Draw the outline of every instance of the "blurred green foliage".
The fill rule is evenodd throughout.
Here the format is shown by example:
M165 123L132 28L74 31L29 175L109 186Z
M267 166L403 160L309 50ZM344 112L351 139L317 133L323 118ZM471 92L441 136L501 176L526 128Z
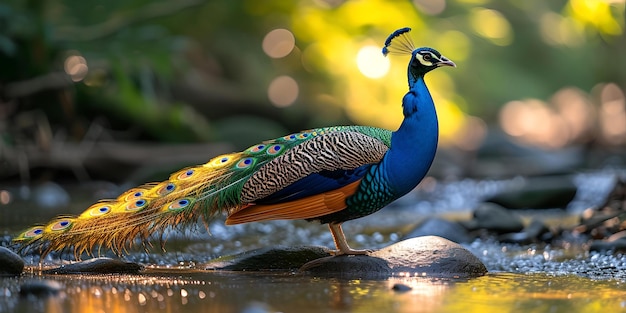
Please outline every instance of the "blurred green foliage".
M337 124L358 123L393 128L401 117L398 106L406 85L405 73L406 59L393 59L389 75L374 79L362 76L355 63L356 55L364 45L381 45L388 33L403 26L413 27L416 44L434 46L460 65L452 72L433 73L430 85L439 106L444 140L455 135L468 116L473 115L490 122L496 118L500 107L508 101L532 97L546 100L563 86L574 86L588 92L599 82L614 82L623 87L626 83L626 40L624 34L624 0L501 1L479 0L439 1L351 1L329 0L275 1L181 1L115 0L106 2L10 0L0 4L0 130L8 144L14 141L21 129L16 117L32 111L44 112L54 133L61 131L69 134L69 140L81 140L92 122L98 121L135 139L183 141L230 140L242 146L287 131ZM268 85L279 75L288 75L296 80L299 88L296 103L283 108L273 106L267 96ZM264 36L275 28L288 28L295 36L295 49L284 58L271 58L261 49ZM72 58L87 68L74 73L67 63ZM257 121L261 131L250 121Z

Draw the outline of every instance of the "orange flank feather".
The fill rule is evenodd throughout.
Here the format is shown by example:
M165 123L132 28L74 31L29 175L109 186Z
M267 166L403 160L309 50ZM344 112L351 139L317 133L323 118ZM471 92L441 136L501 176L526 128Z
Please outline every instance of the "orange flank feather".
M261 205L249 204L231 213L226 220L226 225L231 225L252 222L283 219L283 220L306 219L314 218L341 211L347 207L345 202L346 198L354 194L359 186L360 180L358 180L341 188L323 193L288 202L265 205Z

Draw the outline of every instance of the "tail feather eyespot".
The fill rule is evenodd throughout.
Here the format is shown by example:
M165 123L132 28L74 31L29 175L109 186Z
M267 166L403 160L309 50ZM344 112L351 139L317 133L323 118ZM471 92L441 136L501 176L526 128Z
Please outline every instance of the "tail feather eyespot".
M225 154L214 157L205 164L204 163L204 167L221 167L225 166L238 159L241 154L237 153L232 153L234 154Z
M64 218L53 222L47 226L46 226L45 230L48 232L56 232L63 231L69 228L73 225L73 220L68 218Z
M294 134L287 135L282 137L283 140L289 141L293 141L297 139L299 134L296 133Z
M267 147L267 145L263 144L260 144L253 146L247 149L246 152L253 153L258 153L264 151Z
M176 189L176 185L174 183L170 182L163 182L163 183L156 187L156 194L159 196L164 196L172 192Z
M125 206L125 211L128 212L135 212L140 210L147 206L148 202L147 200L143 199L138 199L140 200L132 201Z
M18 236L15 239L15 241L19 241L32 240L39 238L43 235L44 231L44 226L35 226L23 232Z
M244 169L249 168L255 164L257 160L251 157L247 157L239 161L235 166L238 169Z
M174 201L170 203L166 206L166 210L171 211L179 211L184 209L191 205L193 203L192 199L188 198L183 198Z
M275 144L277 145L273 145L268 148L266 153L269 155L273 155L272 156L280 154L284 149L285 148L281 145Z
M187 179L195 175L195 170L193 169L188 169L181 172L175 176L176 179L181 180Z
M84 211L79 217L79 218L84 219L101 216L109 213L112 211L112 207L108 204L102 203L96 203Z
M146 192L146 188L135 187L137 188L134 188L130 189L122 194L117 198L119 201L123 201L125 202L140 198L144 196Z

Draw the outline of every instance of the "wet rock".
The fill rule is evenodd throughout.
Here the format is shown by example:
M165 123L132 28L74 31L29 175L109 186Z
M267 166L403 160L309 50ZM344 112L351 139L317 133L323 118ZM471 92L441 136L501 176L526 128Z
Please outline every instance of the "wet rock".
M404 284L397 283L393 285L392 290L398 292L406 292L412 290L412 288L411 287Z
M544 223L537 219L533 219L529 224L529 225L524 228L522 232L510 233L504 234L499 237L499 241L509 243L526 244L543 241L547 239L550 239L549 236L543 236L550 233L549 229Z
M620 178L615 181L614 186L603 203L597 207L591 207L583 211L581 215L581 224L573 228L574 233L584 233L589 235L595 239L605 239L612 241L617 236L624 236L624 234L620 234L623 230L623 226L626 221L626 194L626 182L624 178Z
M405 236L403 239L432 235L433 236L439 236L458 243L465 243L470 242L473 238L468 233L466 229L458 223L449 221L439 218L428 218Z
M535 209L564 208L569 204L576 195L577 189L571 176L545 176L541 177L537 177L521 179L519 184L489 198L484 201L497 204L509 209Z
M105 274L118 273L135 274L142 270L143 266L139 264L131 262L126 262L116 259L102 257L63 265L57 268L46 270L42 272L45 274L77 274L81 273L86 274Z
M13 237L10 235L0 235L0 246L6 247L11 245Z
M460 222L467 229L471 231L475 230L482 229L501 234L503 233L520 232L524 227L521 218L502 207L496 204L490 203L483 203L473 213L474 218L472 220Z
M24 268L25 263L23 259L18 255L11 250L5 247L0 247L0 275L20 275Z
M480 260L467 250L458 244L443 238L435 236L425 236L405 240L366 255L335 256L318 259L304 265L299 271L314 275L353 279L380 279L392 276L423 276L443 278L453 278L460 277L465 278L482 276L487 272L486 268Z
M626 253L626 238L622 237L615 240L596 240L592 241L589 247L589 251L596 251L600 252L605 251L610 251L618 253Z
M63 290L63 286L59 283L55 281L49 280L33 280L25 281L25 282L21 284L20 289L20 296L34 296L41 297L50 296L54 296L58 294Z
M574 146L556 150L546 150L516 143L511 137L501 131L494 130L490 130L482 145L476 153L476 161L469 163L470 160L466 160L468 173L482 177L510 177L516 175L535 175L556 174L572 172L578 168L584 163L585 157L585 150L581 147Z
M331 256L329 248L320 246L305 246L285 247L280 246L276 247L268 247L253 250L230 256L226 256L215 259L201 266L205 269L218 270L248 271L277 270L296 270L306 263L319 258Z

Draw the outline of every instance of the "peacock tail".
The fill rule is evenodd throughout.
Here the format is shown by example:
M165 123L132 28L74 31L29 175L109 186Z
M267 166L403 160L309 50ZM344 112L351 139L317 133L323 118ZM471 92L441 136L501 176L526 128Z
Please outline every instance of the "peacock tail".
M94 248L111 250L118 255L127 253L137 239L147 248L150 238L156 234L161 238L168 228L188 225L202 220L206 225L218 214L230 214L226 224L232 224L275 219L313 219L332 212L310 203L317 201L336 201L330 206L337 210L345 208L345 194L337 198L336 186L330 186L323 191L289 190L277 200L271 197L315 173L353 170L366 165L379 162L391 145L391 132L380 128L357 126L339 126L308 130L260 143L240 152L217 156L204 164L182 169L172 174L166 181L141 185L124 192L115 199L101 200L91 206L78 216L59 216L45 225L34 226L22 232L13 240L22 244L21 249L40 249L43 257L52 251L59 251L72 248L77 260L83 253L93 255ZM358 179L343 186L347 194L354 193ZM328 192L325 198L334 198L324 200L324 191Z

